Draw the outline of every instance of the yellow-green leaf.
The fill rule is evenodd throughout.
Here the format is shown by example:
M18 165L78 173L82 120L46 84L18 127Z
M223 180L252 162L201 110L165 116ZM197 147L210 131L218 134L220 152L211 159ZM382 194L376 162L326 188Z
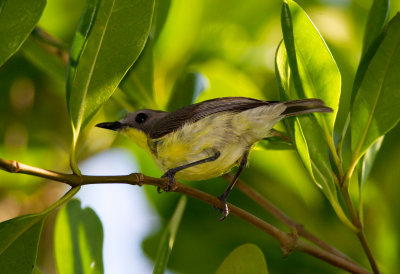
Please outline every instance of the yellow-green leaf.
M104 273L103 264L102 252L103 246L103 231L101 222L95 212L90 208L81 209L81 204L79 200L72 200L67 205L60 209L56 219L54 241L55 239L55 254L57 269L59 274L68 273Z

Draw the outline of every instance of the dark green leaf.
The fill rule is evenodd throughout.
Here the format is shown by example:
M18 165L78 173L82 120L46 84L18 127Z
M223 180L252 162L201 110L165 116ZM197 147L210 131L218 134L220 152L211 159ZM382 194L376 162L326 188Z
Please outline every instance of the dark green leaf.
M68 273L104 273L102 256L103 240L103 231L101 222L95 212L90 208L81 209L81 204L79 200L71 200L67 205L61 208L57 216L55 227L55 254L57 269L59 274Z
M183 215L187 200L186 196L182 196L179 201L177 206L167 226L164 231L159 245L157 254L154 268L153 273L158 274L166 273L165 272L168 263L169 257L173 247L178 228Z
M326 136L332 136L334 124L338 107L341 88L341 77L337 66L324 40L310 19L301 7L291 0L287 0L283 5L282 14L282 28L284 40L288 55L288 61L293 75L293 79L298 97L315 98L322 99L326 104L334 110L334 113L327 115L316 115L317 119Z
M400 87L399 83L400 67L400 14L397 14L388 25L387 33L370 63L364 77L358 92L355 98L351 113L352 117L351 122L351 143L353 154L353 162L357 161L374 142L397 124L400 119Z
M154 0L90 0L83 15L72 45L69 63L67 82L67 99L69 111L76 135L102 105L112 94L128 70L136 60L141 52L149 35L154 5Z
M4 64L21 46L33 30L40 18L46 4L46 0L1 0L0 5L0 66Z
M120 85L120 87L125 93L130 104L136 109L147 108L156 109L158 108L154 100L153 75L154 75L153 66L153 40L150 36L145 47L141 54L139 58L135 63L130 69L124 78Z
M2 273L32 273L34 269L36 262L39 241L44 221L47 216L44 212L40 214L36 214L28 215L16 218L0 223L0 269Z
M253 244L244 244L234 249L224 260L216 272L218 274L236 274L247 273L268 274L267 264L263 253L259 247Z
M380 34L386 24L388 18L389 12L390 0L374 0L370 9L366 26L364 35L363 48L363 52L362 57L368 49Z
M363 51L361 60L356 73L352 90L351 105L352 105L356 94L360 86L370 62L375 54L385 35L385 33L383 30L387 22L389 10L389 0L375 0L372 5L369 15L366 27L364 36Z
M198 72L188 72L184 73L180 79L178 79L174 87L171 95L169 101L167 108L168 111L172 111L187 105L193 104L200 93L206 89L206 85L207 81L204 75Z

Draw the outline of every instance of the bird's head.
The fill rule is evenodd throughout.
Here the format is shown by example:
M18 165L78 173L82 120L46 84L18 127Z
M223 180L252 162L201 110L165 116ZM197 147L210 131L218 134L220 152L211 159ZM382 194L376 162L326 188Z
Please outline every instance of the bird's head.
M168 114L167 112L153 110L147 109L143 109L128 114L126 117L119 121L111 122L100 123L95 126L98 127L116 131L126 136L139 145L147 149L147 139L150 132L153 127L157 122Z

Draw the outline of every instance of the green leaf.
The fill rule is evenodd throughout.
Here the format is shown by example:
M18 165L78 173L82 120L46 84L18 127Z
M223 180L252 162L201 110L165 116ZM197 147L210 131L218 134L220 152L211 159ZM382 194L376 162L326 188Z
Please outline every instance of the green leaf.
M341 77L337 66L325 42L311 20L300 6L291 0L288 0L283 3L282 16L282 26L283 36L287 50L289 64L293 75L293 79L298 97L315 98L322 99L326 104L334 110L334 113L327 115L320 115L316 116L319 124L324 131L326 136L332 136L336 116L339 102L341 87Z
M74 129L76 139L79 132L96 112L110 97L128 70L136 60L144 47L149 34L154 6L154 0L90 0L82 17L71 48L67 79L67 103Z
M28 37L36 25L40 18L46 4L46 0L1 0L0 5L0 66L4 64L21 46Z
M36 214L28 215L16 218L0 223L0 268L2 273L32 273L34 269L36 262L39 241L44 221L47 216L47 213Z
M153 49L153 40L150 36L145 47L141 54L139 58L131 68L126 75L120 85L120 87L124 92L128 99L130 104L136 109L147 108L154 109L158 109L158 108L154 100L154 91L153 84L154 80Z
M384 136L382 136L368 149L362 160L359 183L359 200L358 209L359 215L361 220L363 220L363 198L362 200L363 194L363 189L365 185L367 179L374 164L377 155L380 149L383 142Z
M236 248L227 256L219 267L216 272L218 274L238 274L247 273L268 274L267 264L263 253L259 247L253 244L245 244Z
M343 210L337 198L336 188L328 153L328 148L326 144L325 139L321 130L316 130L320 128L316 119L313 115L304 115L297 117L292 117L284 119L286 127L296 147L296 150L304 166L310 175L313 181L321 190L331 204L336 213L343 223L347 225L351 229L355 230L355 228L349 220ZM283 100L287 100L292 97L294 93L292 81L293 75L289 66L285 44L281 42L276 52L275 62L277 83L279 88L280 96Z
M174 87L171 95L169 101L167 108L168 111L172 111L178 109L187 105L193 104L198 96L207 88L207 80L205 76L199 72L190 71L183 74L181 78L178 79Z
M171 0L156 0L155 4L154 15L154 19L151 33L154 38L154 41L156 41L160 35L161 32L165 24L171 4Z
M314 182L321 190L329 201L340 220L351 229L355 231L357 230L345 214L338 200L337 195L334 176L332 170L329 159L328 150L321 131L314 129L319 126L314 116L308 115L298 117L295 126L295 142L297 151L302 161L312 178Z
M101 222L96 214L92 209L87 207L82 210L80 200L71 200L67 205L60 209L56 219L54 241L55 239L55 254L57 269L59 274L68 273L104 273L102 256L103 240L103 231Z
M39 241L44 221L48 215L78 192L81 187L73 187L64 196L42 212L41 213L22 216L0 223L0 269L2 273L33 273L36 261Z
M380 34L386 24L389 14L390 0L374 0L370 9L365 30L363 44L363 52L362 56L364 55L371 45L376 39Z
M157 254L154 268L153 273L156 274L161 274L165 272L168 263L169 257L173 247L178 228L184 212L186 206L187 200L187 196L182 196L179 201L175 210L166 228L163 233L162 237L160 241Z
M363 49L362 57L356 73L353 85L352 92L351 101L351 105L353 104L355 96L360 86L370 62L375 54L381 43L385 35L384 27L387 22L389 10L389 0L375 0L372 5L369 15L364 36Z
M385 134L399 122L400 118L400 87L399 83L400 67L400 14L398 14L389 22L387 32L383 40L368 67L353 104L351 114L351 145L353 153L353 163L356 163L366 151L377 139Z

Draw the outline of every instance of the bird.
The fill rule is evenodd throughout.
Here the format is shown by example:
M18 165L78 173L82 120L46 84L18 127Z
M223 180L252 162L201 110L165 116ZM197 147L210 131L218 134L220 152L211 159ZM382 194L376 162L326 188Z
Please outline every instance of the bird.
M162 177L168 179L168 187L165 191L170 191L174 183L174 178L193 181L205 180L221 176L227 173L234 167L238 167L227 189L218 197L223 207L219 209L222 215L221 220L225 219L229 213L227 198L247 164L250 152L257 142L273 135L272 127L283 118L310 113L328 113L334 111L320 99L310 98L285 101L267 101L244 97L224 97L209 100L185 106L172 112L148 109L143 109L129 113L122 119L118 121L100 123L95 126L119 132L146 150L151 156L155 163L164 173Z

